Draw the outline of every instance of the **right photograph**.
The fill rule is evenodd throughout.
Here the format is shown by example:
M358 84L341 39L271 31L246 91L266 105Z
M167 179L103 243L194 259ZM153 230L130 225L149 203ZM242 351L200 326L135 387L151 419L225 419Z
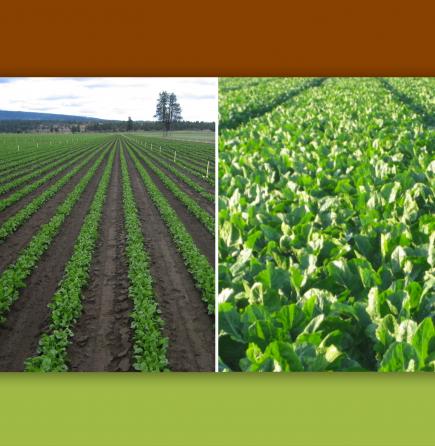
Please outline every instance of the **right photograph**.
M338 371L403 372L435 372L435 78L323 78L244 78L219 78L219 108L218 293L218 326L219 372L315 372Z

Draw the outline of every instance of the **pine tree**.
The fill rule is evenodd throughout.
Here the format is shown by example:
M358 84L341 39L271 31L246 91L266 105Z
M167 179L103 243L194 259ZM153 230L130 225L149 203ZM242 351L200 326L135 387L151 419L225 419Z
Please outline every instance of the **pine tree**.
M158 119L158 121L162 122L165 133L169 132L171 128L171 124L174 122L180 121L182 120L181 111L181 107L177 100L176 94L163 91L159 93L159 97L157 101L156 112L154 117Z
M133 129L133 122L131 118L132 117L128 117L127 126L127 131L132 131Z

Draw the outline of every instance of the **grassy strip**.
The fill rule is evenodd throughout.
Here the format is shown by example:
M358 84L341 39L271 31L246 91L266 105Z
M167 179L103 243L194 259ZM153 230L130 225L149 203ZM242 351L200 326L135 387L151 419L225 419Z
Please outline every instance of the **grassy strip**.
M179 179L198 193L202 197L211 202L215 202L215 196L207 191L196 182L186 175L181 172L176 168L172 166L167 162L155 156L156 155L149 150L146 155L155 161L161 164L166 169L173 174ZM139 144L135 143L139 146L140 148Z
M61 281L49 307L51 311L51 319L48 332L41 335L36 356L29 358L25 361L25 370L36 372L67 371L67 348L73 335L72 328L82 312L81 291L88 281L93 252L94 252L99 233L99 228L112 170L115 151L112 150L90 207L82 226L74 247L73 253L66 266L63 279Z
M59 157L54 161L52 161L47 164L46 161L39 164L43 164L41 168L35 169L36 166L32 166L30 173L23 175L18 175L19 177L0 186L0 194L3 194L14 188L19 186L24 183L46 172L62 163L66 160L74 158L75 159L81 155L90 148L81 148L76 150L72 153L67 153Z
M54 184L39 195L26 206L18 211L18 212L5 221L0 227L0 241L4 240L7 237L14 232L38 210L46 202L60 191L62 187L66 185L72 177L78 173L89 161L92 157L96 156L94 152L88 156L72 170L61 178Z
M190 213L199 220L208 231L214 236L215 230L215 220L208 212L203 209L190 197L177 186L177 184L170 179L153 163L149 160L137 149L135 152L159 178L165 186L179 201L185 205Z
M5 198L0 200L0 211L2 211L13 204L14 204L22 198L29 194L39 187L43 185L51 179L66 169L78 160L75 158L57 168L38 180L30 184L15 192L9 196Z
M9 311L10 307L19 297L19 290L27 285L23 282L33 271L43 253L47 250L55 236L59 231L64 221L70 213L99 167L106 153L105 151L99 157L74 189L58 207L55 214L48 223L42 225L40 229L33 237L29 244L20 254L16 262L8 267L0 276L0 323L4 323L6 313Z
M127 237L126 250L128 265L128 274L130 283L129 295L133 302L134 309L131 315L134 341L134 368L141 371L160 371L165 369L167 365L166 353L168 340L162 334L163 323L154 295L151 275L149 270L150 258L144 246L144 241L133 192L131 187L129 174L124 154L122 150L121 155L121 163L123 194L124 216Z
M194 280L196 286L201 292L202 298L206 303L210 314L214 314L215 298L215 289L214 270L209 264L207 258L201 254L185 227L167 201L153 182L146 171L133 152L129 150L130 155L137 170L140 175L151 198L168 228L175 243L177 248L181 254L188 270L191 274Z

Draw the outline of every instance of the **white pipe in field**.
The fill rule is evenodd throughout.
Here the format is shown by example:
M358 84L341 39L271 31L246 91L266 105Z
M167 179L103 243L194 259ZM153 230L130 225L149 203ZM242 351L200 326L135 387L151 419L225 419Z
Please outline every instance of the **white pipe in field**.
M174 151L174 164L176 160L176 151Z
M206 178L208 178L209 172L209 165L210 161L208 161L207 165L207 169Z

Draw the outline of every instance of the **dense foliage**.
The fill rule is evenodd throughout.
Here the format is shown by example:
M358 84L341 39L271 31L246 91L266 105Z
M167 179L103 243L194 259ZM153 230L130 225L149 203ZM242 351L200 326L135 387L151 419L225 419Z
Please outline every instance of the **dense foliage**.
M435 371L435 219L434 215L435 147L434 130L427 125L427 117L417 113L411 97L406 103L396 89L377 79L328 79L321 84L304 89L280 106L231 130L223 130L220 135L219 264L219 345L221 370L268 371L321 371L326 370ZM433 100L435 90L433 80L427 81L421 94L414 94L423 101ZM418 91L420 84L404 79L395 85L403 91ZM224 91L219 114L228 115ZM244 109L244 105L235 103L232 108ZM227 90L232 95L242 90Z

